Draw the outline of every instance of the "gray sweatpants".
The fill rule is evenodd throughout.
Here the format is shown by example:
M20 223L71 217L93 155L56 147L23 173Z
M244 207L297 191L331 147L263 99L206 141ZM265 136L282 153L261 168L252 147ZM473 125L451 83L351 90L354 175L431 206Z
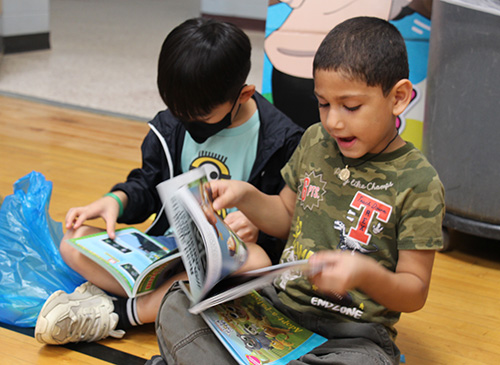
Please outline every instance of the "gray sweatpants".
M274 287L268 286L260 293L266 298L280 311L301 325L329 339L328 341L296 360L291 361L289 365L337 365L399 364L400 354L399 350L382 325L370 323L338 323L322 318L293 310L283 305L278 298ZM163 299L156 321L156 327L157 337L162 357L168 365L216 365L237 364L200 316L190 314L187 310L190 304L188 299L176 283Z

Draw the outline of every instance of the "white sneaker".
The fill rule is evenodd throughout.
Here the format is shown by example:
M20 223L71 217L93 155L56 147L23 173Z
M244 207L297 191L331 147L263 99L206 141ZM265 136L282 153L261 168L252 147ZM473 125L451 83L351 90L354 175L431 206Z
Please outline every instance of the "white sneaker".
M111 297L106 294L99 288L88 281L75 289L74 293L68 294L60 290L53 293L44 304L38 317L35 329L35 338L40 342L46 344L65 344L71 342L91 342L100 340L110 336L121 339L126 332L122 330L115 330L118 320L118 315L113 312L114 307Z

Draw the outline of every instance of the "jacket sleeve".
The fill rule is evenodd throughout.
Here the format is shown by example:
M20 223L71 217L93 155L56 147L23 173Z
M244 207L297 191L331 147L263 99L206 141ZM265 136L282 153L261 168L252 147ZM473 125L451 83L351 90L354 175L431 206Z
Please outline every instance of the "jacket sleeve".
M263 193L274 195L279 194L285 184L281 174L281 170L288 161L292 155L299 143L303 132L302 128L296 127L298 128L293 127L286 130L282 144L279 149L276 150L268 161L264 169L265 175L258 178L254 183Z
M285 184L285 183L281 175L281 170L295 150L302 136L303 130L299 128L292 128L286 135L284 143L280 149L274 154L268 164L265 178L262 179L260 183L260 189L269 194L279 194ZM278 264L287 241L266 234L263 232L259 232L259 236L257 242L266 252L271 260L272 264Z
M249 182L266 194L275 195L279 194L285 184L280 171L290 158L298 145L304 130L297 125L289 118L272 105L260 95L255 96L258 105L261 118L261 142L259 146L258 156L252 172L252 176ZM281 256L286 240L282 240L268 235L260 231L257 242L267 253L273 264L277 264Z
M281 177L281 170L286 164L290 159L300 142L303 135L304 131L303 129L292 129L285 139L284 152L285 156L284 163L280 167L279 172ZM285 183L282 178L282 184L279 191L284 187Z
M144 140L141 147L142 155L142 167L132 170L128 176L126 182L117 184L111 190L122 190L128 197L128 203L123 214L117 221L121 223L133 224L143 222L154 213L158 212L161 207L161 203L156 188L157 184L169 178L169 171L164 151L160 142L154 133L150 131Z

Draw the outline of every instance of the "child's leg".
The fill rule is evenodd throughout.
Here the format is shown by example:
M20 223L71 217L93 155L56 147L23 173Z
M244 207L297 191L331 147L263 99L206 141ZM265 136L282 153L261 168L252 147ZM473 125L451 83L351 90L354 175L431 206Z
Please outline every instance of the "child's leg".
M265 251L258 245L254 243L246 243L248 251L248 257L246 263L236 272L242 272L249 271L269 266L271 265L271 261L269 257Z
M66 241L67 239L81 237L87 235L98 233L104 230L95 227L87 226L82 226L75 230L68 230L61 241L60 250L62 256L66 264L96 286L110 293L120 296L126 296L125 292L121 286L113 276L99 265L87 257L68 243Z
M139 319L142 323L151 323L155 322L162 301L165 295L168 291L174 282L181 280L187 280L187 272L182 272L177 274L170 278L155 290L149 294L144 295L137 298L137 311Z
M218 364L222 365L231 364L237 364L233 358L206 324L204 320L198 315L192 315L187 310L190 304L189 300L180 288L178 284L174 284L169 292L165 295L160 307L156 324L156 330L160 351L167 364Z

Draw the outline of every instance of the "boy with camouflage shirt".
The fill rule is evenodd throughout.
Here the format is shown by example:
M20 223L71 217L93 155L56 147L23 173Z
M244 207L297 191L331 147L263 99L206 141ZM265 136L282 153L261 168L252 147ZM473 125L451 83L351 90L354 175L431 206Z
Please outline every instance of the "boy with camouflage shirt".
M404 111L410 101L412 86L408 78L408 64L404 41L396 28L384 20L361 16L341 23L328 34L317 51L314 62L315 93L318 99L321 123L311 126L304 135L299 146L282 172L286 185L279 195L266 195L243 181L213 181L214 209L236 206L263 231L278 237L289 237L281 262L308 259L311 266L321 268L320 273L308 278L300 272L292 272L277 278L273 286L264 289L263 294L281 311L303 326L326 337L329 341L290 364L398 364L400 353L395 343L396 333L394 326L402 312L413 312L423 307L427 297L435 251L442 246L441 225L444 212L444 190L436 172L420 151L400 137L395 127L396 117ZM170 363L175 358L178 363L195 363L207 358L198 339L191 335L188 342L196 342L198 349L180 351L178 344L186 344L187 336L169 333L167 327L177 328L172 313L182 300L180 292L172 292L166 297L158 315L157 330L163 357ZM227 364L222 345L216 351L212 342L210 351L219 357L219 364ZM182 320L194 323L197 318L188 316Z

